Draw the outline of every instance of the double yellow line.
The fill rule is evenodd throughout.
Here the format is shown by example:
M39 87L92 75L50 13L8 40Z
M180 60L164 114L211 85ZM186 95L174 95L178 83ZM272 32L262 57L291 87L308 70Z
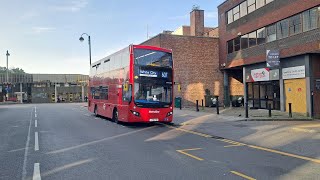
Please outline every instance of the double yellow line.
M319 159L308 157L303 156L290 153L280 151L268 148L252 145L239 142L227 139L221 138L223 139L217 139L217 140L231 144L232 145L227 146L223 146L226 147L245 146L250 148L264 151L268 152L282 155L299 159L309 161L311 162L320 164L320 159ZM206 134L180 128L179 128L164 124L166 126L169 128L188 133L196 135L207 138L213 138L214 136Z

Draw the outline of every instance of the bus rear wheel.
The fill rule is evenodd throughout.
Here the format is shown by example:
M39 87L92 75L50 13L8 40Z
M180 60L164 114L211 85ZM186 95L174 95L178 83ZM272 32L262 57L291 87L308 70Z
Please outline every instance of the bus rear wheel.
M120 123L118 119L118 113L117 109L114 109L113 113L113 117L112 118L113 122L114 122L118 124Z
M94 114L97 118L98 114L98 113L97 110L98 112L97 105L95 105L94 110Z

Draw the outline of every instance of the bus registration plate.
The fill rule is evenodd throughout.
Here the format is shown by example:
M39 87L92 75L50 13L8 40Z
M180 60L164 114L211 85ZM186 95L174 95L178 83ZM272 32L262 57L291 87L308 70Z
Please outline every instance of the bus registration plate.
M157 118L153 118L155 119L151 119L148 121L153 122L158 122L160 120Z

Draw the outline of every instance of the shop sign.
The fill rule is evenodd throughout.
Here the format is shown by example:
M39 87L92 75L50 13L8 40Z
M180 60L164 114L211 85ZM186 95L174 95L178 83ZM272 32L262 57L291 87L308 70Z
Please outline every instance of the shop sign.
M273 80L279 80L279 69L273 69L275 70L270 70L270 78L271 82Z
M282 71L282 78L285 79L289 79L304 78L305 76L305 66L295 66L297 67L283 68Z
M257 69L251 70L251 77L254 82L261 81L269 81L270 79L270 72L269 68L260 68L262 69Z
M272 68L281 66L280 65L280 54L279 50L267 50L266 53L266 57L267 67Z

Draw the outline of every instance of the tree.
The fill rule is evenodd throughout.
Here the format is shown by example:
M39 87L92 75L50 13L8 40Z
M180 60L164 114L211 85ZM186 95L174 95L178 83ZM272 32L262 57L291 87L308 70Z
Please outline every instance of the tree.
M11 68L13 69L9 69L9 73L16 74L26 74L24 70L20 68ZM5 74L7 69L6 67L0 67L0 74Z

